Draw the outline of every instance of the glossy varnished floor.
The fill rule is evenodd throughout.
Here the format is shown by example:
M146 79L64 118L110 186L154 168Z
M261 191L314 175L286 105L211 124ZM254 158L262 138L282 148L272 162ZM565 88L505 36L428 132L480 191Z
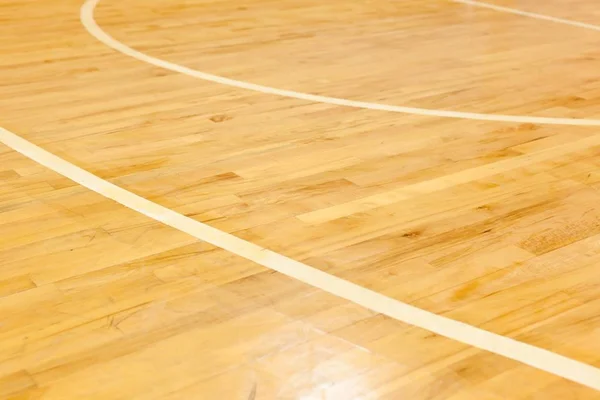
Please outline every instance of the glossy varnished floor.
M150 200L249 241L409 304L600 367L600 126L570 126L429 117L317 103L221 85L155 67L112 50L89 35L79 21L80 0L15 0L0 3L0 125L74 164ZM495 400L600 399L593 389L380 315L205 243L115 203L0 145L0 399L162 399ZM346 99L440 110L560 118L600 119L600 32L446 1L195 0L101 0L95 13L98 24L116 39L146 54L205 72L266 86ZM592 0L507 1L495 0L495 4L591 24L600 24L598 5Z

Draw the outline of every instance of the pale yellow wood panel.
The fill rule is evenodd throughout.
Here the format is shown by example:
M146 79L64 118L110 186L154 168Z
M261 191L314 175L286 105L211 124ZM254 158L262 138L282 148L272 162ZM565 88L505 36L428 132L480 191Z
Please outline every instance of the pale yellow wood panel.
M598 329L599 186L598 133L596 128L445 119L339 107L228 87L163 70L115 52L92 38L79 23L80 0L50 1L19 0L0 5L0 124L85 169L176 211L402 301L599 366ZM0 398L59 399L71 398L130 399L248 398L255 386L257 399L329 398L334 399L596 399L598 393L551 375L392 320L219 250L102 198L2 147L0 164ZM101 0L96 19L110 34L143 52L201 70L271 86L331 96L419 107L557 117L600 118L597 51L600 33L446 1L367 2L263 1L241 2ZM502 5L595 24L597 6L589 0L566 3L555 0L546 3L497 1Z

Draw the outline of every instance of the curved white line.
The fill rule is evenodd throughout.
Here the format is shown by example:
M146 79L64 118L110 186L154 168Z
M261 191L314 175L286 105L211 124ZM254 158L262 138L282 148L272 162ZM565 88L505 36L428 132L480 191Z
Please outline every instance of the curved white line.
M137 212L196 238L290 277L369 309L395 319L480 349L494 353L595 389L600 390L600 369L549 351L423 310L342 279L249 242L178 213L115 185L46 151L30 142L5 129L0 128L0 142L42 165L95 192Z
M559 18L531 12L490 4L472 0L450 0L454 2L478 7L491 9L496 11L508 13L553 22L591 30L600 31L600 26L586 23Z
M94 18L94 10L100 0L87 0L81 8L80 19L85 29L99 41L119 52L150 64L196 78L221 84L279 96L294 98L315 102L358 108L436 117L443 117L476 120L518 123L550 124L559 125L592 126L600 126L600 120L592 119L579 119L487 114L429 109L399 106L368 102L357 101L311 94L275 88L232 79L203 72L153 57L140 52L118 41L106 33L96 22ZM550 19L556 22L567 23L566 20ZM481 5L476 2L468 2L473 5ZM531 13L520 13L524 15L531 16ZM585 27L583 23L579 25Z

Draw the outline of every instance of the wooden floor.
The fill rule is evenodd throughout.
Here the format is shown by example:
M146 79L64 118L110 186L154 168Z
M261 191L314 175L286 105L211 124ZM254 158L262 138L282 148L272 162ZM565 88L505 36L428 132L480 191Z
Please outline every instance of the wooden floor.
M600 368L600 127L441 117L435 110L496 115L600 120L600 31L444 0L360 1L282 0L101 0L94 13L98 25L118 41L148 55L203 72L274 88L345 99L434 110L430 116L373 110L298 99L219 84L154 66L113 50L90 35L80 21L81 0L15 0L0 2L0 125L36 145L127 190L201 222L397 300ZM600 399L595 389L380 314L215 247L101 196L0 144L0 399L78 399L169 400L182 399L409 400ZM497 5L600 26L600 10L593 0L490 0Z

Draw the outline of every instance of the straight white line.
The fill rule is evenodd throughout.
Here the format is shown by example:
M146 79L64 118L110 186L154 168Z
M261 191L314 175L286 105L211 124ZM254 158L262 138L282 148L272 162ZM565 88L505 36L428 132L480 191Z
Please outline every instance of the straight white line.
M500 355L595 389L600 391L600 369L549 351L423 310L342 279L249 242L178 213L115 185L46 151L30 142L5 129L0 128L0 142L25 156L99 194L153 219L208 243L288 276L381 314L480 349Z
M600 26L566 19L549 16L532 12L529 12L507 7L500 6L472 0L450 0L454 2L485 8L507 13L543 20L549 21L582 28L590 30L600 31Z
M134 49L120 42L105 32L96 22L94 18L94 10L100 0L87 0L81 8L80 17L83 26L92 36L109 47L121 53L152 65L200 79L234 87L250 90L262 93L323 103L358 108L410 114L434 117L442 117L475 120L543 124L583 126L600 126L600 120L594 119L579 119L490 114L463 112L409 107L358 101L299 92L255 84L219 76L196 70L160 59L148 55Z

